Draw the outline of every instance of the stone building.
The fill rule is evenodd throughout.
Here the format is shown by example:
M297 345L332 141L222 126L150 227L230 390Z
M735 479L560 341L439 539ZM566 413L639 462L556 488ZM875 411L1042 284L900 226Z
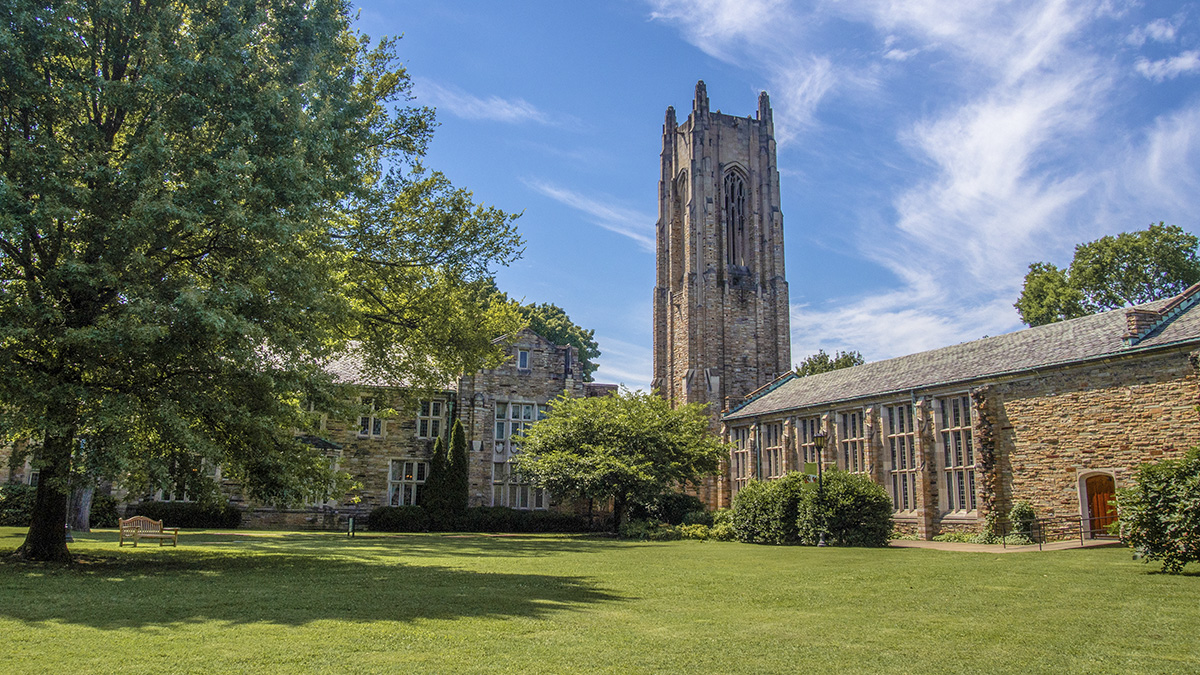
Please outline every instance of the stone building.
M751 479L772 479L794 469L814 473L816 465L864 474L885 487L892 497L897 528L927 538L951 530L980 530L990 512L1004 516L1015 500L1029 500L1040 517L1082 517L1085 530L1101 531L1115 516L1110 500L1115 489L1128 485L1137 466L1158 458L1178 456L1200 442L1200 378L1200 283L1174 298L803 378L788 374L765 386L723 416L726 436L733 445L729 476L734 492ZM826 450L817 458L815 433L827 433Z
M506 339L509 358L500 366L463 376L452 386L416 398L386 383L348 359L329 366L339 381L358 388L360 402L400 414L361 417L354 426L327 419L319 441L334 464L356 478L363 486L356 494L360 502L350 503L342 496L319 500L292 510L241 504L232 485L233 503L246 509L245 524L258 527L340 527L349 514L365 514L377 506L400 506L416 504L429 471L435 441L439 436L448 442L448 432L455 419L461 420L468 440L470 506L505 506L517 509L545 510L558 503L552 496L522 480L511 470L511 460L520 446L515 437L544 414L553 400L563 394L574 397L604 395L615 390L617 385L583 382L576 348L554 344L527 328Z
M512 472L510 461L519 446L514 437L543 415L553 400L563 394L574 397L606 395L616 391L617 385L583 382L575 347L556 345L527 329L506 338L507 360L497 368L481 370L435 391L418 393L390 385L352 359L340 359L326 366L336 380L356 390L356 398L373 411L349 423L331 418L324 418L318 434L304 439L322 450L332 465L351 474L362 486L351 495L314 494L307 503L286 509L247 502L236 484L222 478L219 466L209 470L235 506L243 509L243 526L328 529L344 527L348 516L364 516L377 506L415 505L427 478L435 441L439 436L448 441L448 431L456 418L462 421L469 445L469 503L473 506L506 506L518 509L547 509L558 504L554 498L522 481ZM3 480L36 484L37 474L26 462L5 462ZM167 489L148 495L125 495L117 490L129 503L141 500L189 501L190 496ZM0 449L0 460L7 460L9 449Z
M784 272L783 236L772 112L766 92L760 94L756 116L740 117L710 111L704 82L697 83L692 112L683 124L677 124L673 106L667 109L663 130L657 230L656 283L653 301L654 371L652 387L674 404L709 403L715 417L728 401L738 400L791 369L788 289ZM706 486L701 495L711 506L728 505L728 482L718 479Z

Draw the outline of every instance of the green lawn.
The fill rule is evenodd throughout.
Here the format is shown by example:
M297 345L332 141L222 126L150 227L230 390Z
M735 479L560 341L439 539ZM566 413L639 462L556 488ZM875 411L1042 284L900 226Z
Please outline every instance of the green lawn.
M1016 554L972 554L913 549L782 548L713 542L640 543L574 536L364 535L352 540L336 533L186 532L178 549L147 546L118 549L112 531L78 536L72 550L85 560L72 568L0 562L0 672L147 672L801 672L1200 672L1200 575L1164 576L1119 548ZM19 546L24 531L0 527L0 552Z

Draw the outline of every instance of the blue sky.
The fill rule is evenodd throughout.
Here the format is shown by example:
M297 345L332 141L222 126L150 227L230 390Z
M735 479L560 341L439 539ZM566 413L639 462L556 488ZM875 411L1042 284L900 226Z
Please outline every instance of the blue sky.
M594 329L602 351L596 380L645 388L651 379L651 296L662 123L668 105L687 117L697 79L705 79L713 110L752 116L760 89L771 95L778 142L794 362L818 350L859 350L872 361L1020 329L1013 304L1030 261L1069 263L1075 244L1162 220L1196 233L1200 201L1200 4L1187 2L878 0L805 2L762 0L613 0L608 2L378 1L360 3L359 28L374 37L404 35L398 49L415 82L416 103L436 107L440 124L426 163L489 204L517 213L526 245L522 260L498 273L498 285L514 297L560 305L583 327Z

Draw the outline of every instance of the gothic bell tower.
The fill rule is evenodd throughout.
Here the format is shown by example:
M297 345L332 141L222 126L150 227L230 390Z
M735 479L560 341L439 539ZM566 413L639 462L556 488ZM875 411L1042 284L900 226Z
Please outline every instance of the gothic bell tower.
M683 124L677 124L674 107L667 108L662 140L659 218L657 224L657 273L654 294L654 379L652 385L674 405L695 402L709 403L714 414L791 368L788 287L785 280L782 218L772 114L767 93L761 92L755 117L740 117L710 111L705 84L701 80L696 87L692 112Z

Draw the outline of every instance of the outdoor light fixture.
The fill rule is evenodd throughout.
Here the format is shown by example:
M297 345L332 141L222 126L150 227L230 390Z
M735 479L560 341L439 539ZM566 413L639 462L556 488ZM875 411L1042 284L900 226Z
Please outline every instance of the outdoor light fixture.
M821 523L819 535L818 547L826 547L825 532L825 506L823 488L823 451L826 445L827 439L827 434L823 431L819 431L813 435L813 441L817 452L818 478L818 501L821 512Z

